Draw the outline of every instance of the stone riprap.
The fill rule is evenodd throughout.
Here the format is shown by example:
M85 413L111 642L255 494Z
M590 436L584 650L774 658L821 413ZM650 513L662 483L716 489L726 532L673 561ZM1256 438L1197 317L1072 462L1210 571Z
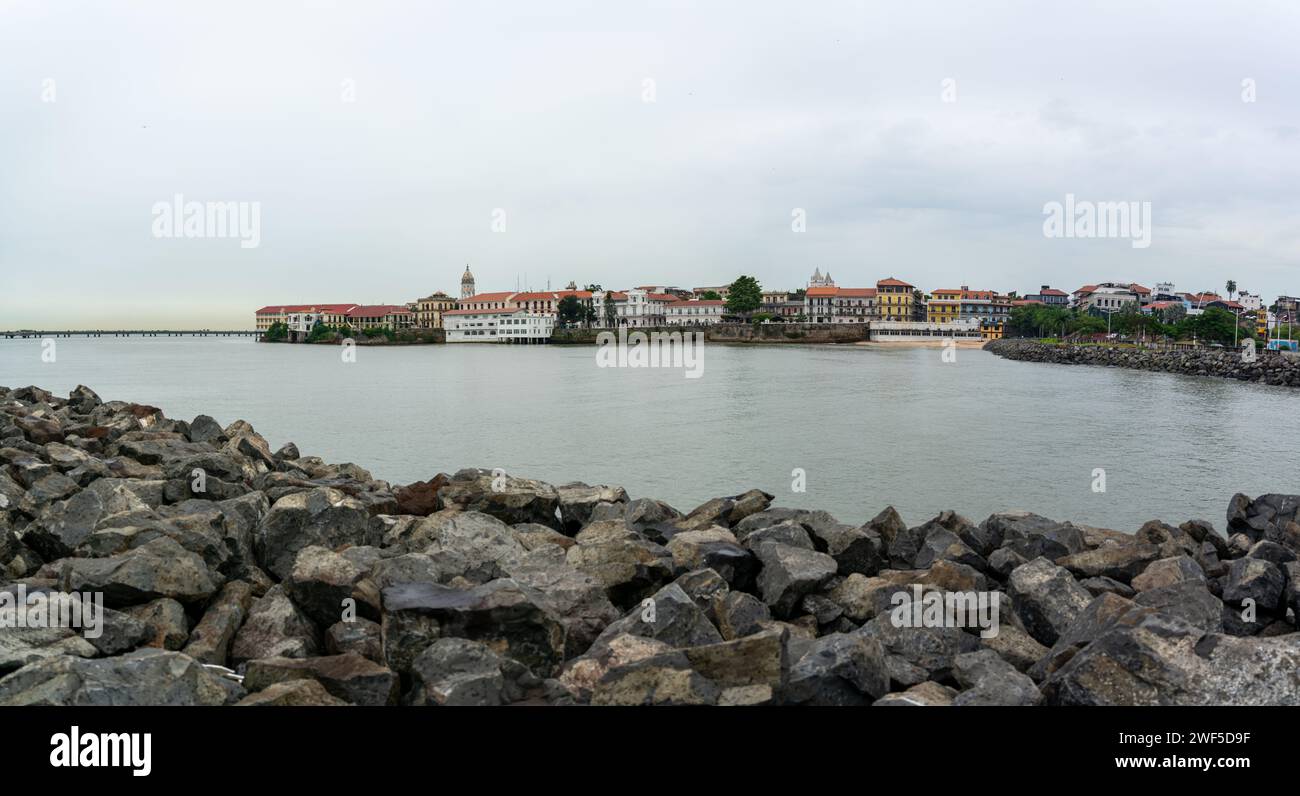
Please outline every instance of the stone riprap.
M1206 347L1191 349L1149 349L1126 346L1087 344L1053 344L1021 339L1006 338L985 343L984 349L1007 359L1035 362L1107 366L1198 376L1211 376L1278 386L1300 387L1300 358L1275 351L1260 351L1254 361L1245 361L1238 349Z
M823 512L778 507L759 489L713 499L687 512L614 486L560 485L471 469L398 487L377 479L357 464L329 464L288 444L275 450L246 421L172 420L150 405L102 400L85 386L65 398L30 387L0 391L0 595L67 593L103 595L103 632L94 638L68 627L0 627L0 704L353 705L760 705L1300 704L1300 533L1298 496L1232 497L1223 534L1201 519L1116 532L1018 512L996 513L978 524L950 511L910 528L891 507L862 525L846 524ZM983 597L999 605L996 625L958 621L930 607Z

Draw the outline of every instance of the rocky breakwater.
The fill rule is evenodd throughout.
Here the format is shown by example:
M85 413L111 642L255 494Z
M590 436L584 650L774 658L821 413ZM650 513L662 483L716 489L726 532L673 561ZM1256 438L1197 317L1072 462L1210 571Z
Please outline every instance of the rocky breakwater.
M971 705L1300 703L1300 553L1299 496L1232 497L1224 536L1204 521L1150 522L1131 534L1021 513L998 513L977 524L949 511L911 528L890 507L862 526L843 523L823 512L772 507L772 496L756 490L708 501L688 512L608 486L561 485L467 470L400 487L377 480L356 464L329 464L288 444L275 451L248 423L169 419L151 405L102 401L83 386L64 399L30 386L0 393L0 594L103 594L102 632L92 638L70 627L0 627L0 704L420 705L591 704ZM895 607L972 594L995 597L1000 608L992 626L900 622Z
M1000 339L985 344L984 349L1004 358L1023 361L1107 366L1190 375L1213 376L1280 386L1300 387L1300 359L1271 351L1259 352L1254 361L1244 361L1239 351L1228 348L1209 348L1178 350L1158 350L1106 345L1049 344L1017 339Z

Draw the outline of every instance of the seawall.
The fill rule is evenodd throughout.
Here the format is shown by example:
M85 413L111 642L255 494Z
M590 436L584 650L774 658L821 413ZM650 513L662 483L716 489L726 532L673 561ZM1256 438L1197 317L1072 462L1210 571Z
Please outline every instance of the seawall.
M821 324L773 323L769 324L719 324L699 326L671 326L629 329L629 333L636 331L645 332L677 332L704 331L706 342L731 343L788 344L849 344L866 341L868 337L868 324ZM557 329L552 336L553 344L594 345L603 329Z

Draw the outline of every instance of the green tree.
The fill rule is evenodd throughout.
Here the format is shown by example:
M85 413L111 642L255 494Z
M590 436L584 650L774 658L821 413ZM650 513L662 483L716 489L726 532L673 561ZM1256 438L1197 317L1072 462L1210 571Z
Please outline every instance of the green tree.
M557 308L558 312L558 318L562 326L566 328L572 325L576 325L583 319L583 308L577 297L573 295L566 295L559 303Z
M1229 300L1232 300L1235 293L1237 289L1237 284L1233 279L1228 279L1225 285Z
M753 312L761 306L762 292L760 283L753 277L742 275L730 285L726 302L726 308L729 312L740 315L746 315Z
M596 323L598 317L595 308L589 304L585 304L583 307L583 323L586 328L589 328Z
M702 300L721 300L721 295L717 291L709 290L705 290L698 298Z
M286 323L277 321L270 325L264 334L263 339L268 341L277 342L285 340L288 336L288 327Z
M604 313L606 326L613 329L617 324L617 314L615 302L611 292L606 292L604 296Z

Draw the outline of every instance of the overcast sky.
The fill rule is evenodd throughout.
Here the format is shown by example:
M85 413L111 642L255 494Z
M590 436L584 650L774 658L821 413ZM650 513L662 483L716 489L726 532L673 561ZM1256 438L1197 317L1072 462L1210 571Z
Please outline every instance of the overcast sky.
M712 286L747 272L770 288L800 288L817 267L845 286L865 286L892 274L928 290L963 285L1004 291L1112 280L1173 281L1180 290L1221 289L1228 278L1268 299L1300 288L1300 3L1102 2L612 3L163 2L0 2L0 327L251 327L253 310L263 304L342 301L399 303L439 290L455 294L468 263L482 291L567 284ZM1052 239L1043 235L1044 205L1071 194L1079 200L1151 202L1154 227L1148 249L1122 239ZM244 249L237 238L155 238L154 205L183 199L260 203L260 245ZM806 212L806 232L791 229L794 209Z

